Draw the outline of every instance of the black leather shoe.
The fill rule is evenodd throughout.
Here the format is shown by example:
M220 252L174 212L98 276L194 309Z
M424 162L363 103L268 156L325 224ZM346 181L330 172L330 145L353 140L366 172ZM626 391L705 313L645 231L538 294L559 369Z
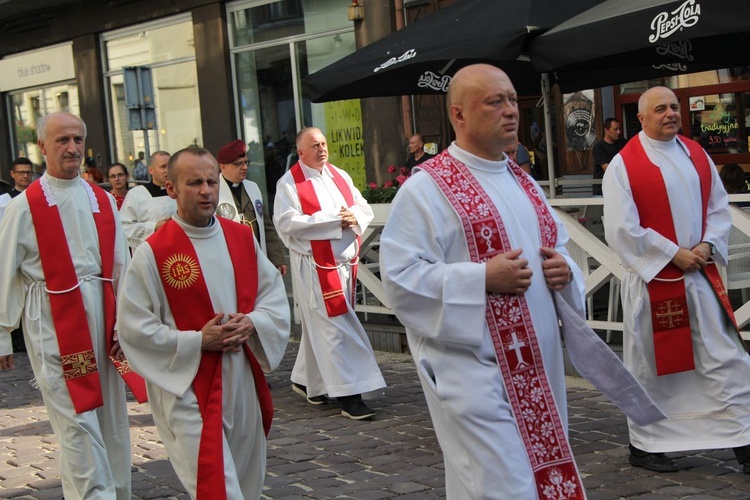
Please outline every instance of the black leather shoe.
M634 466L657 472L675 472L679 470L678 465L670 458L663 453L651 453L640 450L630 445L629 463Z
M338 398L342 406L342 415L351 419L356 420L368 419L374 417L376 413L365 404L362 400L361 395L352 395L354 396L340 397Z
M747 446L737 447L733 449L738 462L743 468L743 473L750 475L750 445L745 445Z
M326 395L321 395L312 397L308 397L307 394L306 387L300 384L293 383L292 386L293 391L302 396L306 398L307 402L312 405L321 405L327 403L328 399Z

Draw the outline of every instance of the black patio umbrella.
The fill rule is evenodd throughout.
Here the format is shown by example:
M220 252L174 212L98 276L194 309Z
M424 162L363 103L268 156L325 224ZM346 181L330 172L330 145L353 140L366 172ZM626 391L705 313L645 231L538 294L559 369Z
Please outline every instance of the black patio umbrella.
M315 102L367 97L433 94L444 93L452 75L462 67L478 62L486 62L498 65L509 74L518 92L522 94L538 94L540 90L539 74L534 71L528 61L518 60L525 52L529 39L596 4L602 0L457 0L454 4L428 16L365 47L329 66L305 78L310 98Z
M529 50L532 63L539 72L552 72L562 91L568 91L646 79L750 64L750 53L747 49L750 38L750 2L746 0L607 0L545 32L531 41Z

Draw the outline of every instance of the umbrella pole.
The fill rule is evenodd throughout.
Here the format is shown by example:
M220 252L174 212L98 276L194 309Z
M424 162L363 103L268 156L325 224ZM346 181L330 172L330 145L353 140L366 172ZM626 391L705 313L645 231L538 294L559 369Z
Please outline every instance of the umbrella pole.
M556 198L556 183L554 167L553 149L551 116L549 100L550 85L549 82L549 76L547 72L541 74L541 82L543 99L544 119L546 146L549 187L549 198Z

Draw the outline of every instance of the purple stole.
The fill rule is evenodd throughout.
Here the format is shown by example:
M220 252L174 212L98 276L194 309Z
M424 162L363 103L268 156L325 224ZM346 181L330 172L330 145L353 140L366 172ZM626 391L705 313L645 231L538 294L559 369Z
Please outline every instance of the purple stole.
M525 295L511 294L487 293L485 319L494 345L499 368L525 449L533 471L539 498L585 499L584 491L544 367L541 353ZM462 222L466 238L471 261L479 263L487 261L495 255L511 250L509 239L497 208L466 165L455 159L446 151L419 167L432 177ZM543 246L555 248L557 239L557 227L542 195L527 175L514 163L509 161L508 166L534 207L536 212Z

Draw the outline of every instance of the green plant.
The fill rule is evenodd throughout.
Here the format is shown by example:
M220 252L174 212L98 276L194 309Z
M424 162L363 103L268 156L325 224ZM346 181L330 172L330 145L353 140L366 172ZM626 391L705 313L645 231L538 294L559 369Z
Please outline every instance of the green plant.
M410 171L404 167L398 168L392 165L388 167L388 172L393 173L400 173L395 179L386 181L381 187L373 182L368 184L368 186L362 193L363 197L370 203L391 203L399 188L410 176Z
M26 125L18 120L16 126L16 134L17 140L19 144L36 143L37 138L36 135L36 131L34 127Z

